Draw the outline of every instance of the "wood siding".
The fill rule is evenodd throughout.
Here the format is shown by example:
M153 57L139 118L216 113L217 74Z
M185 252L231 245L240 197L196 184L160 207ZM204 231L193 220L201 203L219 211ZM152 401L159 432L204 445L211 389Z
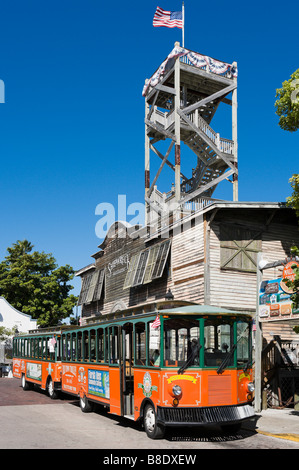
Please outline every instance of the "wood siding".
M172 256L171 260L172 270L172 281L171 288L175 299L185 300L193 302L204 303L204 241L203 220L195 220L195 224L185 231L174 236L172 243Z
M249 309L255 312L256 304L256 273L244 272L237 269L234 271L230 269L222 269L220 259L221 254L220 247L221 243L220 236L220 222L212 222L210 238L210 301L212 305L222 306L228 308L236 308ZM261 230L261 249L264 258L270 262L285 258L289 255L291 246L295 244L299 245L299 236L298 227L289 225L273 223L268 226L266 230ZM282 271L282 267L278 267L264 271L263 280L269 280L280 276ZM244 219L235 221L235 222L246 224L245 216ZM254 230L254 222L251 225Z
M238 309L238 308L255 310L256 296L256 274L252 273L221 269L220 254L220 225L214 222L211 227L210 236L210 301L211 305L220 306L227 308Z
M89 275L91 270L106 269L101 299L84 305L82 309L83 323L88 317L108 314L116 310L164 299L170 289L175 300L183 300L238 310L255 312L257 288L256 283L256 273L252 271L256 261L257 250L261 250L265 259L270 262L285 258L289 255L291 246L295 245L299 246L299 235L297 223L286 209L270 210L261 207L255 210L211 210L207 211L204 219L196 214L189 225L169 232L171 244L167 263L161 277L135 287L123 288L130 263L135 255L166 240L166 238L149 239L144 236L144 231L136 232L134 238L128 235L119 238L117 233L101 245L101 250L94 255L96 265L82 271L82 276ZM291 324L286 322L263 322L263 330L266 337L276 334L281 330L287 339L294 335ZM270 280L281 276L282 266L263 271L263 280ZM227 258L230 248L232 253L236 252L236 258L232 261ZM237 227L237 241L233 237L233 227ZM228 233L232 233L232 240L228 240ZM245 257L251 256L250 263ZM243 248L238 254L238 246ZM244 234L244 239L240 240Z
M256 307L256 298L257 290L255 273L236 271L221 269L220 258L220 224L215 222L211 226L210 243L210 304L235 309L248 309L255 313ZM261 232L263 257L270 263L287 257L290 253L290 247L294 245L299 246L299 234L297 226L273 223ZM281 321L263 322L263 336L268 341L273 340L273 335L279 335L284 339L296 339L297 336L293 331L294 322ZM281 276L283 267L280 266L275 268L265 270L263 273L263 280L270 280ZM247 223L244 219L242 222Z

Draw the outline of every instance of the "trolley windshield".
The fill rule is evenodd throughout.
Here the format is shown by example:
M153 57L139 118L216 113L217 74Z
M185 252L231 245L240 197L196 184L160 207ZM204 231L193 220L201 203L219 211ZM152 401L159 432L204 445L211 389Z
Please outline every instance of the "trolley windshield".
M181 372L187 368L191 367L212 368L221 368L221 373L225 368L234 367L240 367L249 366L251 357L251 320L246 318L240 318L225 316L220 316L216 317L210 316L198 318L189 315L188 317L177 317L164 319L163 334L163 363L164 367L177 367L181 368Z

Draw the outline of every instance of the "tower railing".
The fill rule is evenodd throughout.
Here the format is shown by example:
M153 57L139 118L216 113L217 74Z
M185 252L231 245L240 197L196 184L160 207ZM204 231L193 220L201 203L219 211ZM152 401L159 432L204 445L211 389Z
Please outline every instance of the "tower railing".
M220 137L220 134L215 132L212 128L200 115L197 109L187 114L187 115L191 122L195 124L215 146L223 153L233 155L234 151L234 141ZM156 106L152 114L151 120L157 124L162 125L165 130L169 130L169 129L174 123L175 116L174 115L173 110L169 112L164 112L160 111Z
M188 52L194 55L201 57L203 61L205 59L206 63L201 66L197 65L188 58L189 54L180 57L180 62L200 69L208 73L212 73L230 79L234 79L234 77L231 71L231 67L229 67L223 72L222 73L217 70L217 72L216 73L210 65L209 66L209 61L211 61L217 64L221 63L221 64L225 64L213 59L207 56L203 56L197 53L192 53L192 50Z

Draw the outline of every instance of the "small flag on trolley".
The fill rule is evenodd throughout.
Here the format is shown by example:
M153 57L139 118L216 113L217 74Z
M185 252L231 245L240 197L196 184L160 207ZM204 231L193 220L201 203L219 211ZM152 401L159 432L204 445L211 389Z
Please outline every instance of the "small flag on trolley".
M183 28L183 18L182 11L166 11L161 8L158 6L155 13L153 20L153 26L156 27L165 27L172 28L177 27L181 29Z
M55 346L57 341L56 340L54 336L54 334L48 341L48 345L49 351L50 353L54 353L55 351Z
M154 329L159 327L161 324L159 316L157 314L156 318L152 324L152 328L154 328Z

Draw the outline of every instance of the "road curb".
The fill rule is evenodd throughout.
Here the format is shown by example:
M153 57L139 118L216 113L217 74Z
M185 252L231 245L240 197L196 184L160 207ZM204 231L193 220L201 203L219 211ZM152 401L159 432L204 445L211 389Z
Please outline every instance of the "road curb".
M297 434L283 433L285 434L276 434L265 431L259 430L257 428L256 432L264 435L277 438L299 442L299 435Z

